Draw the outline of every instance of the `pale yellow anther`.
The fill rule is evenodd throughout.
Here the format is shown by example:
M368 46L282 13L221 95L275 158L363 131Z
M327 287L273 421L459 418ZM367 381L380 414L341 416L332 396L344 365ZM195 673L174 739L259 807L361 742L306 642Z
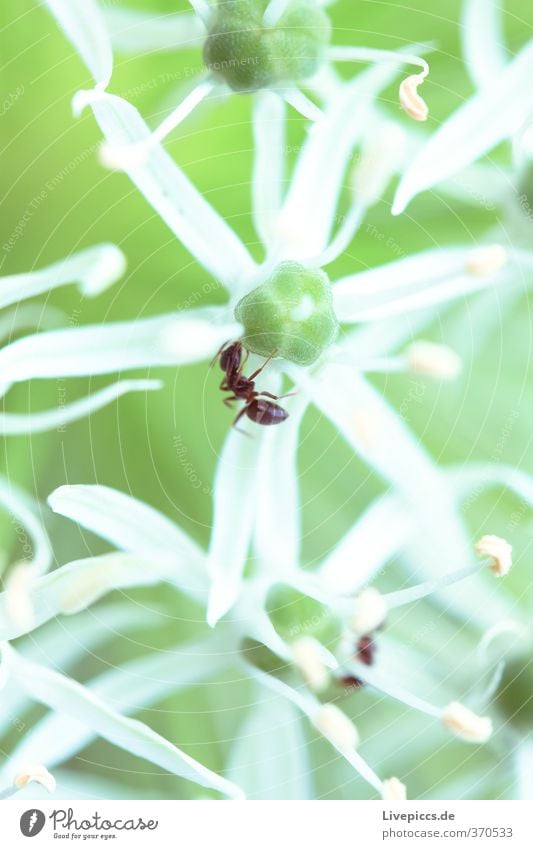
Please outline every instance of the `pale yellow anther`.
M309 687L316 692L320 692L327 688L330 678L330 673L324 662L324 651L322 646L316 639L306 636L300 638L294 642L292 647L294 663Z
M53 793L56 788L56 781L52 774L42 765L27 765L19 772L15 776L13 780L13 785L18 788L21 789L31 782L36 782L42 785L49 793Z
M468 273L474 276L483 277L491 275L496 273L504 267L508 260L508 254L504 247L498 244L494 244L477 248L470 253L465 264L465 268Z
M382 784L382 799L385 801L405 801L407 798L406 786L396 777L391 777L391 778L384 780Z
M454 734L467 742L478 743L484 743L490 738L493 728L491 719L488 717L481 717L459 702L452 702L445 709L442 714L442 721L444 726Z
M406 350L405 354L409 368L413 373L444 380L455 380L462 370L462 359L449 347L423 340L419 340L411 344Z
M359 734L353 722L348 718L346 714L333 704L324 704L319 709L313 720L315 727L337 748L342 751L346 751L356 748L359 742Z
M382 594L376 589L372 587L367 587L358 594L354 601L354 608L350 622L350 627L356 634L363 635L372 633L384 623L388 610L386 602Z
M509 572L512 565L512 547L506 540L495 535L484 535L475 545L475 552L480 556L490 558L490 569L496 576L500 577L505 576Z
M429 113L428 107L424 100L418 93L418 86L424 82L427 72L412 75L403 80L400 86L399 93L400 104L406 113L412 118L417 121L422 122L426 121Z

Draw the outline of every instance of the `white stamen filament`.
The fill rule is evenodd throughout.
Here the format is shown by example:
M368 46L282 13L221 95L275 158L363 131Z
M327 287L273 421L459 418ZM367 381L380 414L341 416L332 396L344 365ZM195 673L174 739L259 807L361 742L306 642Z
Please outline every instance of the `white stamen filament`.
M483 569L486 563L475 562L463 568L450 573L436 580L424 582L415 586L389 593L384 596L387 607L391 609L420 600L445 588L463 580L475 574Z
M314 122L320 120L324 114L322 110L301 91L296 88L283 91L282 95L285 101L304 117Z
M164 140L168 134L178 126L196 107L203 100L210 94L215 86L215 81L209 78L200 82L184 99L178 106L159 126L152 134L142 141L131 145L114 145L103 143L100 149L100 159L103 165L112 170L127 170L131 168L139 167L143 165L150 151Z
M490 558L490 563L489 567L493 574L499 577L507 575L511 569L512 563L512 546L504 539L494 535L485 535L475 544L475 550L478 555Z
M441 717L443 725L454 734L467 742L480 743L484 743L490 738L493 729L490 717L481 717L459 702L452 702L444 710Z
M207 25L212 15L212 9L207 0L188 0L191 6L200 19Z
M372 688L381 692L389 697L425 714L434 717L440 718L443 710L437 707L406 690L401 686L384 679L376 670L356 661L348 660L345 665L349 672Z
M264 13L263 18L263 24L267 27L274 27L278 22L285 12L289 5L290 0L271 0Z

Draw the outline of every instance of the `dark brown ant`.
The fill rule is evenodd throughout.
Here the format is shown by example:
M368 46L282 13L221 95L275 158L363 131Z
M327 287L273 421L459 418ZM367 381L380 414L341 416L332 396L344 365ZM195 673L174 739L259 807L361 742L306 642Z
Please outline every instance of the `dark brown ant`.
M376 648L375 641L371 635L365 635L360 637L356 644L354 657L362 664L368 666L372 666L375 658ZM357 689L364 686L364 682L359 678L353 675L349 675L339 678L340 683L347 688Z
M260 392L255 391L255 380L275 355L275 350L266 360L250 377L246 377L242 372L249 355L247 350L243 360L243 345L239 341L224 344L217 354L214 361L218 359L221 369L226 373L220 384L220 390L232 392L231 396L224 398L224 403L231 407L234 401L241 400L245 401L245 406L239 411L232 425L236 427L241 418L245 415L250 419L260 425L274 425L279 424L287 419L289 414L279 405L273 402L288 395L276 396L266 391Z

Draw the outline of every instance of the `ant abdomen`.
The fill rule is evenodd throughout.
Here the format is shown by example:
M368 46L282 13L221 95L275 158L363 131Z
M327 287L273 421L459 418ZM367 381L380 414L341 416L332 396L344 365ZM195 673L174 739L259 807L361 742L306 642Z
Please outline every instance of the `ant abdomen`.
M286 420L289 414L278 404L263 399L257 398L249 403L246 407L246 415L253 421L261 425L274 425L279 424Z

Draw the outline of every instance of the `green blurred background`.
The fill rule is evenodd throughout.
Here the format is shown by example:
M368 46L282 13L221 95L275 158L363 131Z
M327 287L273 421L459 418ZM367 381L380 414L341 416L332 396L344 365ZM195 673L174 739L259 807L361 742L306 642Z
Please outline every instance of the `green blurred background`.
M97 300L82 299L73 285L52 294L45 302L63 310L66 323L74 325L152 315L183 308L191 297L199 307L218 295L197 296L210 277L189 255L124 175L103 171L95 154L101 135L89 111L76 121L69 106L74 92L91 84L85 68L46 10L30 0L2 0L0 11L1 101L19 92L0 118L1 247L22 217L29 218L21 238L10 252L0 251L0 274L29 271L103 240L120 245L128 260L127 275ZM210 534L212 472L232 415L221 403L217 376L204 365L150 372L166 381L163 392L129 396L61 432L4 440L1 472L41 500L62 483L103 483L133 494L172 517L205 547ZM499 312L488 337L479 342L470 301L444 311L431 336L457 346L466 359L463 377L454 385L424 383L423 395L409 406L407 419L440 464L492 458L533 471L529 359L532 344L530 305L525 292L507 309L495 293L491 310ZM331 9L336 43L398 48L416 41L436 43L424 96L430 106L430 132L474 90L460 57L458 0L383 2L375 0L341 0ZM184 170L237 231L258 258L262 254L251 222L249 185L252 157L249 97L236 96L199 109L166 144ZM306 418L300 459L306 563L317 562L383 487L313 411ZM444 200L438 193L423 194L400 219L390 217L391 192L371 213L348 251L329 269L332 278L435 245L476 242L501 218L500 213ZM235 735L247 701L244 685L224 681L143 712L140 716L214 769L223 766L227 740ZM116 58L111 90L130 99L153 127L182 95L173 78L200 63L199 50ZM166 610L160 624L131 640L117 639L94 651L74 673L81 680L148 647L160 648L205 631L201 612L164 589L126 593L139 606ZM195 794L195 788L97 742L70 766L115 778L114 770L132 770L120 779L141 795L173 798ZM20 411L53 408L63 390L69 402L110 381L101 379L35 382L16 386L8 395L6 409ZM522 510L512 536L518 565L508 582L526 611L533 601L533 583L527 578L532 524L531 512ZM106 550L103 544L66 521L48 516L58 563ZM519 505L510 495L478 497L467 517L473 532L483 531L490 516L490 532L502 534ZM367 792L326 753L317 774L318 794L343 798ZM506 33L513 52L533 33L533 5L516 0L506 3ZM410 394L413 378L396 375L376 382L399 407ZM10 520L0 516L1 545L10 563L18 557L16 536ZM188 8L186 1L144 0L129 6L165 12ZM296 149L304 136L304 122L294 113L289 114L289 142ZM395 85L382 98L383 106L398 114ZM418 794L423 794L423 779L438 797L437 776L429 780L422 769ZM392 250L372 236L371 224L398 247ZM511 438L501 438L512 416Z

